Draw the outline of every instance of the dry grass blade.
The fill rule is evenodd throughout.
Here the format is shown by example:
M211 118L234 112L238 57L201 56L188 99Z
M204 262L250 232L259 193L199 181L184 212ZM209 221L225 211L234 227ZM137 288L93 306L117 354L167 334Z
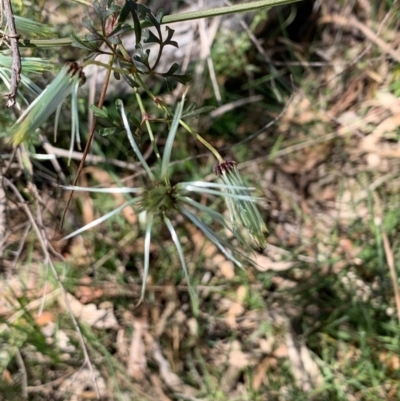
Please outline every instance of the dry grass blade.
M384 247L386 258L388 265L392 282L394 293L397 312L398 319L400 325L400 294L394 258L392 249L390 245L389 240L386 233L382 230L382 236Z
M400 52L394 49L388 44L380 38L370 29L364 24L359 21L354 17L347 18L340 15L332 15L328 16L325 16L319 20L319 23L324 24L330 23L338 25L344 28L351 29L355 28L361 31L367 39L368 39L376 45L385 53L389 55L398 62L400 62Z

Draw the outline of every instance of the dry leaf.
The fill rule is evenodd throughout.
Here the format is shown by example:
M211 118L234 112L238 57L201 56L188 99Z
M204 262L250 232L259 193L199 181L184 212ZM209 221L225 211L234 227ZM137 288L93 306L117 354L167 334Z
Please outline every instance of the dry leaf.
M238 377L243 370L250 365L250 359L248 354L244 353L241 349L241 345L239 341L233 341L230 345L231 349L229 355L229 367L224 373L222 377L220 385L222 390L226 393L229 393L237 382Z
M51 322L54 322L55 318L53 313L49 311L45 311L35 318L35 321L38 326L44 326Z
M151 374L150 377L151 383L152 381L154 391L157 393L158 401L172 401L164 392L162 388L162 382L159 376L155 374Z
M370 135L367 136L360 141L360 151L368 151L377 152L377 145L385 133L395 131L400 125L400 113L386 119L379 124ZM394 150L398 150L398 148Z
M307 392L323 384L323 380L317 364L312 358L310 351L302 342L297 341L294 337L294 334L288 328L285 337L286 345L288 354L288 358L291 363L291 369L298 387L302 389L302 391Z
M76 347L70 343L70 339L66 333L62 330L56 328L56 324L53 322L49 322L46 326L41 329L43 334L46 338L48 344L55 344L60 351L70 354L76 352ZM53 339L54 336L54 341Z
M268 376L266 375L266 371L268 367L269 363L269 357L265 357L261 362L256 368L254 374L254 376L252 381L253 389L257 391L261 386L264 383L268 384Z
M147 323L140 319L134 319L133 324L134 330L130 347L128 363L127 369L129 375L133 377L137 381L142 381L144 377L144 373L147 367L147 362L145 354L145 345L143 339L144 334L147 330Z
M160 337L164 331L167 322L169 317L173 314L176 309L176 303L172 301L171 301L169 302L168 302L162 314L157 320L157 324L154 332L156 337Z
M100 372L93 366L94 372L94 378L92 372L88 369L83 369L79 370L62 382L58 390L61 399L71 401L80 401L85 398L81 397L90 389L94 389L94 385L93 381L95 380L97 385L98 390L101 397L107 397L106 385L105 381L100 374ZM65 398L68 393L69 397Z
M60 296L59 299L60 304L68 313L69 309L70 309L76 318L82 322L87 324L92 327L100 329L117 329L119 326L112 309L103 309L99 308L94 304L90 304L84 305L77 299L71 294L67 293L66 296L68 301L69 307L66 304L63 296Z
M75 294L83 304L87 304L87 303L103 297L104 295L104 291L102 288L98 288L90 286L80 286L75 290Z
M247 292L246 287L242 286L240 286L237 291L237 301L235 302L230 303L230 304L225 320L228 326L232 328L236 328L237 327L236 318L241 315L244 311L244 308L242 304L245 298Z
M220 254L216 254L212 260L218 268L222 276L226 279L230 280L234 278L235 277L235 273L233 263L229 260L227 260L224 256Z
M293 267L294 266L294 262L286 261L274 261L270 258L262 254L256 253L254 253L251 257L255 264L256 269L260 271L284 271L289 269Z
M395 94L388 92L380 91L376 94L375 98L379 106L385 107L386 109L390 110L392 114L395 114L400 113L400 99L394 95Z
M198 392L194 388L190 386L185 384L179 376L172 371L169 363L164 357L161 350L160 346L148 332L146 332L145 335L146 342L151 349L153 358L158 365L161 378L163 380L164 384L174 391L182 394L188 397L192 397Z

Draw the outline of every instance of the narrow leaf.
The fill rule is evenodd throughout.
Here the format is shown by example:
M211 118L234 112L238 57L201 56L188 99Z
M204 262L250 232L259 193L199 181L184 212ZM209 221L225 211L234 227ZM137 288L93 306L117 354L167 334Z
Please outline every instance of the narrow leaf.
M168 171L172 149L175 139L176 134L182 114L185 97L183 96L181 101L176 108L174 116L170 129L165 146L162 162L161 173L161 179L168 179Z
M198 109L193 110L184 112L182 116L182 118L192 117L196 116L200 114L208 113L211 111L215 110L216 107L214 106L205 106Z
M159 23L160 24L161 24L163 16L164 16L164 10L163 8L159 8L157 11L157 13L155 17Z
M109 115L108 110L103 106L101 109L97 107L94 105L90 105L89 108L93 111L94 115L101 118L108 119Z
M125 80L130 87L135 88L139 88L140 86L130 75L122 74L123 79Z
M168 80L173 80L185 85L192 80L192 76L190 74L186 74L184 75L177 75L165 76L166 79L168 84ZM163 75L164 77L164 74L160 74Z
M72 41L71 46L79 48L90 51L93 50L89 44L90 43L85 42L76 35L73 33L71 33Z
M130 12L130 4L131 0L127 0L123 6L119 15L118 19L119 23L121 23L125 22Z
M166 76L171 76L179 69L179 65L176 63L174 63L170 68L168 71L168 72L162 74L162 75L168 77Z
M173 36L175 31L167 26L166 28L167 32L167 37L165 41L163 43L166 45L171 45L177 48L179 47L177 42L171 40Z
M82 23L90 32L94 34L98 34L98 32L94 26L91 20L86 16L85 15L82 19Z
M101 36L97 33L95 34L89 34L85 35L85 39L89 42L98 40L102 40L102 36Z
M147 36L145 40L144 39L144 43L154 43L161 44L161 39L156 36L151 30L146 30L146 36Z

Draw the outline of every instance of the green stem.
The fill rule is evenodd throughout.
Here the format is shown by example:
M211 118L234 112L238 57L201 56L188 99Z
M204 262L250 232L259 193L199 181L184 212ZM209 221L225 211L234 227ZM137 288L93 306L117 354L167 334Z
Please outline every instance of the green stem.
M146 117L145 121L146 127L148 131L150 140L151 140L152 146L158 160L161 162L161 157L155 140L149 120ZM135 93L142 115L143 116L149 115L148 114L145 109L141 98L138 89L135 89Z
M206 18L225 15L235 13L250 11L266 7L271 7L284 4L293 3L301 0L259 0L241 4L219 7L205 10L201 10L190 12L173 15L164 16L162 20L162 24L172 23L192 20L195 19Z
M113 67L108 64L103 63L95 60L89 60L85 62L84 62L82 66L83 68L91 64L96 65L97 65L106 69L109 70L121 73L121 74L130 75L128 74L132 73L127 70L115 67Z
M205 147L211 151L218 161L221 164L224 160L217 150L207 141L199 134L195 132L182 120L180 120L180 124L189 132L196 137L197 140L202 143Z
M76 175L73 184L75 186L83 169L86 158L89 151L90 146L94 136L95 130L97 123L97 116L94 116L92 124L90 131L83 154L82 158L79 165L77 174ZM111 68L114 62L114 56L110 56L109 60L109 64L107 66L106 73L97 107L101 109L104 103L110 79L111 73ZM71 191L62 215L61 220L60 227L62 227L68 209L71 202L74 191Z
M142 79L140 75L141 74L135 73L134 75L136 80L137 80L140 85L140 86L148 95L154 102L155 98L154 96L145 83Z

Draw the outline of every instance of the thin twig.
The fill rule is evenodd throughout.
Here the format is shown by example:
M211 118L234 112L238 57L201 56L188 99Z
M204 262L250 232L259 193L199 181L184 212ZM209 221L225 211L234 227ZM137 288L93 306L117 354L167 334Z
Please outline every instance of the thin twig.
M20 36L16 30L14 17L11 2L11 0L4 0L4 12L6 16L9 33L7 37L9 41L12 53L12 60L11 71L10 86L9 93L5 95L7 99L6 107L9 108L13 107L16 101L15 99L17 95L18 87L21 77L20 78L21 70L21 56L19 51L18 42Z
M61 289L67 309L74 327L78 335L81 346L84 356L86 364L91 372L97 398L100 399L100 394L95 375L94 369L90 359L84 338L77 321L73 313L67 296L67 292L57 271L52 261L49 251L51 247L35 219L21 194L11 181L4 177L4 182L7 187L9 187L16 197L21 203L21 205L32 225L35 231L41 247L44 257L43 263L51 268L52 272L58 283ZM56 253L53 249L51 253ZM40 305L43 303L40 300ZM61 255L58 256L63 259Z
M104 163L113 165L117 167L122 168L127 170L136 171L140 168L140 163L130 163L115 159L111 159L104 157L90 154L86 154L86 161L91 164L96 165L100 163ZM75 160L82 160L84 153L82 152L73 151L72 153L68 150L60 148L55 147L47 142L43 142L43 146L47 153L55 158L58 157L62 157L69 158Z
M390 245L386 232L382 229L382 236L385 253L389 269L395 296L395 300L397 311L397 315L400 324L400 293L398 284L397 277L393 252Z
M259 130L257 131L253 134L238 142L231 146L231 147L235 147L243 144L253 140L260 135L264 133L269 128L277 122L286 112L293 98L293 93L286 103L284 107L278 115L277 117L270 121Z
M73 183L74 187L77 183L80 175L83 169L85 162L87 156L94 136L95 130L97 123L97 116L94 116L91 129L86 144L81 161L79 165L78 170ZM111 76L112 67L114 60L114 56L110 56L109 63L110 68L107 69L105 78L99 100L97 107L101 109L104 103ZM73 195L75 191L71 191L65 207L61 218L61 222L60 226L62 227L68 209L72 200Z
M16 251L15 252L15 256L8 273L10 277L16 270L17 263L20 256L22 252L25 242L26 239L29 233L31 228L31 224L28 223L30 222L25 222L26 226L24 231L21 237L20 242Z
M21 395L24 400L28 400L28 389L27 391L28 384L28 380L26 368L21 354L19 350L20 349L18 349L15 355L16 356L16 360L19 367L19 371L21 376L21 381L22 393Z
M211 119L215 119L220 117L226 113L231 111L239 107L245 106L245 105L263 100L263 95L255 95L246 98L242 98L225 104L221 106L220 106L211 112L208 117Z

